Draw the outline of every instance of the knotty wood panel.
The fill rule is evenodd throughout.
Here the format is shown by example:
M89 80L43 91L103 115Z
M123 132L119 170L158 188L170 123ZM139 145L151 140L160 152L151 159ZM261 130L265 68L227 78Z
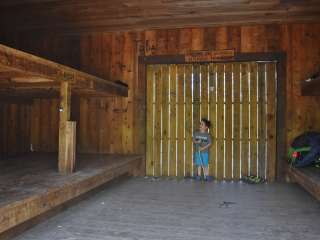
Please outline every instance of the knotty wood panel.
M206 117L208 120L208 90L209 92L208 85L208 79L209 81L208 75L208 71L209 65L205 64L207 65L201 65L201 101L200 99L201 105L201 111L200 116L202 117Z
M249 97L250 105L249 104L250 111L249 115L250 117L250 133L249 137L250 151L250 174L255 175L257 175L257 131L258 129L257 120L260 116L258 118L257 113L258 109L257 96L257 64L252 62L249 66L250 70L249 69L250 75L250 80L249 84L250 88L250 99Z
M241 87L242 96L241 103L242 101L241 118L241 176L245 176L249 174L249 145L248 147L249 139L249 96L248 75L248 63L243 63L245 64L241 64L241 77L240 75L241 83L240 81Z
M168 148L169 140L168 136L169 132L169 117L168 119L169 113L169 83L170 85L169 66L165 64L162 68L161 75L162 79L161 81L163 85L162 92L162 103L161 107L162 115L162 172L161 176L168 176L168 160L169 162L168 153Z
M258 82L259 86L258 90L259 90L258 94L259 110L259 115L260 117L258 121L258 171L258 175L264 178L265 178L266 174L266 168L264 159L266 158L266 152L267 138L266 134L267 126L267 112L266 114L267 106L267 95L266 89L267 91L266 65L268 64L260 63L258 65ZM273 81L272 77L269 81ZM269 91L272 90L271 88Z
M233 144L233 123L232 125L233 118L233 114L232 109L233 111L232 84L232 74L233 76L232 67L232 63L229 63L225 64L225 178L228 179L232 179L233 177L233 158L232 154Z
M157 65L155 71L155 84L154 86L155 90L154 91L155 95L154 99L154 140L153 138L154 144L154 175L156 176L160 176L161 174L161 144L162 146L161 139L162 130L161 125L161 111L162 95L163 79L161 75L162 74L160 65Z
M276 135L276 117L275 112L276 106L275 101L272 100L275 98L275 92L276 84L275 77L276 79L275 72L275 67L276 69L275 63L272 63L267 65L267 73L266 71L268 81L267 82L267 104L268 102L267 109L267 153L267 175L269 179L273 180L275 177L276 160L275 156L276 148L276 143L275 139Z
M193 154L192 147L193 149L192 136L193 132L192 117L192 104L193 106L192 97L192 65L188 64L190 65L185 65L185 136L186 140L185 149L185 176L192 176L193 170L193 159L192 152Z
M26 153L30 151L30 134L31 112L31 106L26 104L17 104L0 103L0 126L1 130L0 145L0 159L9 156L13 156L19 154Z
M240 63L234 63L233 66L233 75L234 73L233 82L233 101L234 105L233 116L233 123L234 127L233 132L233 167L233 178L235 179L239 179L240 177L240 173L241 159L240 150L241 146L240 135L241 130L240 129L240 124L241 118L240 111L241 107L240 100L240 68L241 67Z
M216 125L217 107L217 88L216 90L217 82L217 69L216 64L210 64L209 67L209 120L211 121L212 125L212 126L209 131L212 137L212 145L209 152L210 156L209 169L209 175L215 177L216 177L217 169L217 157L216 159L217 153L217 129Z
M153 108L154 101L153 96L154 98L154 94L148 94L147 97L147 126L146 125L147 131L147 142L151 142L153 141L154 131L153 127L154 119L154 106ZM146 155L146 174L149 175L153 175L154 158L153 151L153 144L149 144L148 146L147 144ZM147 84L147 92L152 92L154 88L154 74L153 67L154 66L150 65L147 68L147 79L151 79L150 80Z
M219 179L220 180L224 178L224 168L225 164L224 151L225 150L224 137L225 117L224 110L224 86L224 64L220 63L221 64L217 64L217 120L216 124L217 134L217 150L216 148L217 154L217 179Z
M192 91L192 113L193 117L192 132L194 133L199 127L201 117L200 113L201 107L200 103L201 95L201 85L200 70L200 66L199 64L195 64L194 66L193 64L192 83L192 87L191 85ZM193 153L196 153L198 150L195 144L193 146ZM194 175L195 169L193 162L192 161L193 169L191 176L192 175ZM197 37L195 40L196 44L197 42Z
M170 138L169 142L170 146L169 153L169 176L175 176L177 170L176 165L177 167L177 159L179 160L180 164L178 164L179 167L178 170L179 173L183 167L183 161L181 165L181 159L183 160L183 146L177 145L177 140L181 138L181 132L183 135L183 131L176 131L177 121L177 111L180 112L182 107L183 111L183 100L181 106L181 98L180 93L184 93L179 89L183 88L183 76L181 76L181 68L178 69L178 79L177 76L177 65L170 65L170 90L169 94L170 110L169 123L170 121L170 133L169 138ZM178 81L178 97L177 94L177 79ZM177 124L182 124L179 120ZM177 137L178 133L180 138ZM178 116L180 116L179 112ZM182 81L182 86L181 84ZM177 154L178 151L178 156Z
M178 65L177 68L178 68L177 83L178 91L177 90L178 96L178 111L176 111L177 117L177 124L171 122L172 125L172 132L178 132L177 147L178 151L177 158L177 171L178 169L177 175L179 176L183 176L184 172L185 160L185 155L186 153L184 147L185 146L184 141L185 140L184 131L186 123L184 118L185 100L184 98L185 94L185 80L184 74L185 66L183 65ZM174 125L177 128L179 129L173 129ZM172 90L176 88L174 86ZM173 165L176 163L172 163Z

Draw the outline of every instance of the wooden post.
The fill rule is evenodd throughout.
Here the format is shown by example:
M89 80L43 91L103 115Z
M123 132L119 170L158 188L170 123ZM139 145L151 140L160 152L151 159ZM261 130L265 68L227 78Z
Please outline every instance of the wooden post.
M60 96L60 107L59 112L60 110L59 129L59 164L58 162L59 168L59 172L64 174L68 174L73 172L74 168L75 156L75 140L76 142L75 133L75 122L70 122L71 96L71 87L69 82L65 81L61 83Z

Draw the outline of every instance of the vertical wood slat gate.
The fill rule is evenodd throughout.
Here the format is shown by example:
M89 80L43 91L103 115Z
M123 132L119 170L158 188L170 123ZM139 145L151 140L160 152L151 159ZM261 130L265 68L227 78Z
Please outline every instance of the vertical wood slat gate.
M186 64L165 64L147 65L147 134L146 171L148 176L192 176L194 172L192 134L199 126L200 119L204 117L208 118L212 124L210 131L212 138L212 145L210 149L209 171L210 175L218 179L236 180L251 174L260 176L270 181L274 181L276 169L276 62L235 62L233 63Z

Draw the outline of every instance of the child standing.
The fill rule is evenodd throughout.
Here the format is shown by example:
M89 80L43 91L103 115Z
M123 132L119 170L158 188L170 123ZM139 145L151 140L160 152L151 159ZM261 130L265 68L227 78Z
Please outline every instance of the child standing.
M208 180L208 171L209 153L209 149L211 145L211 137L208 131L211 125L210 121L205 118L202 118L200 123L200 127L199 131L194 133L193 138L193 142L195 145L194 152L195 150L194 157L194 161L197 168L197 174L196 179L200 180L201 178L201 168L203 168L204 178L205 181Z

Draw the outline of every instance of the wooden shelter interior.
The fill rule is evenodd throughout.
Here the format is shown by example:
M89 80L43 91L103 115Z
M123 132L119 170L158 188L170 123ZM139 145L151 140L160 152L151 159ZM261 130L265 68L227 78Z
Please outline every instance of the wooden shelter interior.
M320 170L313 168L296 169L288 166L287 151L294 138L306 131L320 131L320 112L318 111L320 98L320 2L316 0L206 0L202 1L182 0L165 1L147 0L93 0L1 0L0 5L0 238L9 238L34 225L35 219L99 186L124 175L156 178L160 177L187 178L195 175L192 160L192 134L202 116L209 118L214 125L212 134L214 146L210 150L209 173L219 182L239 182L244 175L255 174L263 177L270 184L277 182L297 183L316 199L320 201ZM198 59L196 54L211 55L210 59ZM198 105L195 93L197 87L200 92ZM187 84L188 75L191 79L190 92ZM236 83L249 76L249 82ZM245 158L258 159L243 162ZM246 132L249 144L245 145ZM237 86L242 93L237 96ZM201 79L201 85L197 85L197 79ZM260 121L260 112L265 117ZM259 138L262 133L266 139Z

